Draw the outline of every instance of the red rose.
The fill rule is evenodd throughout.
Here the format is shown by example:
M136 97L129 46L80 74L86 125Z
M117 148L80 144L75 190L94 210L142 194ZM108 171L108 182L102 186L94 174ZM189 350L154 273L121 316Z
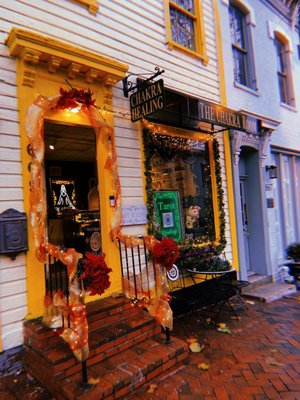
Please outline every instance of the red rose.
M167 271L169 271L179 256L179 250L173 238L163 238L161 242L158 242L154 245L153 250L153 258L155 263L159 263L164 265Z

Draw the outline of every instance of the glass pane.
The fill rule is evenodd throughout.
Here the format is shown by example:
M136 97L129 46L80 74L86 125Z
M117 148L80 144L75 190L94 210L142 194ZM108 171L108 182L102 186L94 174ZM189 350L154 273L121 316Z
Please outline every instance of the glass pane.
M194 0L175 0L175 3L182 7L183 8L187 11L194 14Z
M287 77L282 75L278 73L279 90L280 94L280 101L284 103L288 104L287 87Z
M286 71L286 67L284 49L284 45L280 41L276 39L275 42L276 49L277 51L277 55L278 71L285 73Z
M194 21L186 15L171 7L170 10L171 29L172 35L172 40L178 43L183 46L192 50L195 50Z
M154 190L160 190L171 189L179 191L183 216L184 239L192 239L207 235L209 229L211 232L211 225L208 229L208 209L212 211L212 201L210 185L207 184L210 179L210 173L208 161L208 149L205 143L197 141L193 141L177 138L167 138L162 139L165 145L170 141L174 141L174 148L169 148L165 146L161 146L156 148L151 159L151 164L152 186ZM184 148L189 150L181 150L182 144L181 142L185 142ZM155 140L162 140L157 137Z
M247 55L235 48L233 48L234 66L234 75L235 81L244 85L247 85L246 67Z
M231 7L229 9L230 22L230 26L231 36L232 43L238 46L243 49L246 49L245 42L244 21L245 17L243 13L238 10L237 8Z

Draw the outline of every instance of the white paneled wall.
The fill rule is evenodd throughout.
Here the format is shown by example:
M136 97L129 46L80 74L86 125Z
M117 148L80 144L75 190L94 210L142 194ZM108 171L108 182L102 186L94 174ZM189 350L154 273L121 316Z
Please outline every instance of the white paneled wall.
M219 83L217 54L215 42L215 20L212 0L203 0L206 50L210 61L205 67L200 60L178 51L169 49L166 44L164 0L99 0L99 9L96 15L91 14L83 5L67 0L0 0L0 116L0 213L8 208L15 208L23 212L23 193L21 171L19 130L16 90L16 60L9 57L5 40L10 30L15 27L26 29L73 45L116 60L128 64L130 73L152 73L157 66L166 71L163 76L165 87L196 97L219 102ZM114 89L113 107L115 112L115 132L119 171L122 188L122 200L124 205L144 204L142 161L140 141L141 128L139 123L132 123L129 117L121 114L129 111L129 101L123 95L121 82ZM0 298L3 349L21 344L21 325L26 313L25 257L20 255L14 262L0 255ZM145 232L145 226L126 227L125 233L140 234Z

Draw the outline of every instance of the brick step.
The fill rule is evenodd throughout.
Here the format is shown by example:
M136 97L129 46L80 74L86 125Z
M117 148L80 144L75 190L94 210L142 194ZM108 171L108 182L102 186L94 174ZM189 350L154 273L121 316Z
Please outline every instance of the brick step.
M135 344L130 348L113 356L107 360L99 362L91 366L88 370L88 376L97 380L97 384L91 385L87 388L82 388L82 376L80 371L64 379L54 381L48 389L57 400L80 400L123 399L126 395L147 384L154 378L175 368L187 358L188 354L188 348L186 343L176 338L172 338L171 343L165 344L165 335L161 334L146 340L139 344Z
M140 309L138 309L139 313L134 314L108 325L95 329L89 333L89 356L87 360L87 365L90 366L100 361L108 358L127 348L131 347L133 344L138 343L160 332L161 328L156 322L154 318ZM75 358L68 345L56 334L59 340L49 348L44 348L40 346L39 339L33 342L31 337L25 335L24 342L24 364L27 369L31 369L33 374L42 377L47 375L47 379L53 376L61 375L68 376L75 373L81 369L81 364L76 362ZM32 370L35 364L37 370Z
M133 305L132 301L123 296L115 298L111 297L88 303L86 304L87 311L87 318L90 331L99 326L107 325L133 314L139 314L139 308Z
M133 306L131 301L125 297L114 298L111 297L99 300L93 302L87 303L87 318L89 326L89 332L96 329L97 327L109 325L117 321L125 320L128 316L139 314L140 310L138 307ZM41 349L43 352L61 343L62 341L58 334L52 329L47 328L42 322L41 318L25 321L23 325L24 341L30 346L35 349Z

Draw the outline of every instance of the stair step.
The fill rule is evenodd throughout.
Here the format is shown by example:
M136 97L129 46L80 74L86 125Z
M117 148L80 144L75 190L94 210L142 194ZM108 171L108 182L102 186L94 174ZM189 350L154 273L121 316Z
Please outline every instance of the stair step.
M253 274L248 275L248 281L250 282L250 286L248 286L247 290L250 289L252 289L251 290L255 288L266 284L272 282L272 276L256 274L255 273Z
M293 294L297 292L296 286L292 284L280 283L271 283L273 282L256 287L251 287L251 285L244 288L242 293L243 297L254 299L263 302L271 302L279 299L286 296Z
M165 335L161 335L161 326L145 311L138 307L133 307L131 302L123 297L118 299L108 298L87 304L87 312L89 323L89 356L86 361L88 376L99 380L99 384L86 388L82 388L82 363L76 360L67 343L52 329L47 328L42 322L41 318L24 322L24 368L35 377L57 400L82 399L97 400L109 398L114 399L120 398L162 373L173 368L187 356L188 350L186 343L174 338L170 344L164 344Z
M117 353L158 333L161 331L161 327L156 323L155 319L141 309L137 309L139 313L128 316L119 320L111 324L100 327L89 332L89 356L87 360L87 365L92 365L99 361L106 359ZM74 356L70 349L68 344L54 332L50 332L58 337L59 341L55 341L55 346L51 343L50 347L34 346L37 342L39 345L39 338L33 342L27 329L24 339L24 361L25 365L32 369L34 364L36 367L36 373L40 374L41 363L43 366L43 373L54 375L64 373L66 377L81 369L81 364L75 362ZM40 336L47 337L45 331L50 328L39 329Z
M114 298L111 297L104 299L92 302L86 304L87 312L87 318L89 326L89 332L103 326L110 325L117 321L119 322L131 315L139 315L141 309L133 306L131 301L125 297ZM41 349L44 351L56 345L60 344L62 340L54 329L50 329L45 326L42 321L42 318L38 318L32 320L24 321L23 328L25 338L30 336L30 343L27 343L32 347Z
M139 344L135 345L125 351L110 358L110 359L94 365L88 369L89 376L100 382L88 388L84 389L81 384L81 374L80 372L56 383L56 389L64 399L74 399L83 400L104 399L108 398L115 399L121 399L130 393L153 379L159 375L175 368L187 358L188 352L187 344L178 339L173 338L170 344L166 344L164 335L157 335Z

